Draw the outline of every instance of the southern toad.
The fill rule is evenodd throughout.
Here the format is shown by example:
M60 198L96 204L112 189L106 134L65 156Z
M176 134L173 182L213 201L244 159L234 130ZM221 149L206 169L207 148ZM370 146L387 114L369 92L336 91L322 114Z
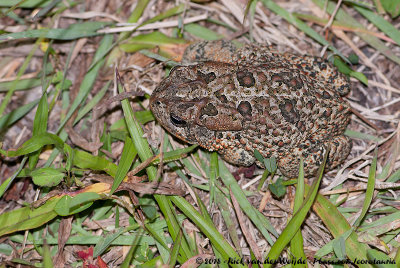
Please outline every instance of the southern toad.
M277 165L282 174L288 177L297 177L300 157L304 157L305 176L314 175L322 161L324 153L330 146L327 168L331 169L344 161L350 152L351 144L349 138L343 135L350 118L350 109L348 103L340 97L349 92L349 83L347 77L340 73L325 60L318 57L308 56L299 56L288 53L279 53L265 46L248 45L237 50L231 42L217 41L215 42L202 42L189 46L184 55L184 62L193 62L196 64L173 67L170 73L153 92L150 101L151 110L160 124L175 136L191 144L195 143L211 151L218 151L226 161L234 164L248 166L255 162L254 152L255 148L266 158L274 156L277 160Z

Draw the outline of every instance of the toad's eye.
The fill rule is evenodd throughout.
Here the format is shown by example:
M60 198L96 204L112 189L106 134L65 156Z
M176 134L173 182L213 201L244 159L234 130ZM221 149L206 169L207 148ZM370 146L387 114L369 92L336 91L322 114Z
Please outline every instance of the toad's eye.
M186 126L187 122L178 116L175 115L171 113L170 115L170 119L172 123L173 124L178 127L182 127Z

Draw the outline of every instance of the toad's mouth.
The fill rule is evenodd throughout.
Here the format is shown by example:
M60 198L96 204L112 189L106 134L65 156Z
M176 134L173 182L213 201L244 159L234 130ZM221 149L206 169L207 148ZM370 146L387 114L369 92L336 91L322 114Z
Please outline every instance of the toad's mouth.
M177 126L173 124L171 120L170 122L172 123L168 124L164 124L159 121L162 126L171 134L181 140L187 143L192 144L198 144L198 142L194 133L193 134L193 129L188 123L184 126Z

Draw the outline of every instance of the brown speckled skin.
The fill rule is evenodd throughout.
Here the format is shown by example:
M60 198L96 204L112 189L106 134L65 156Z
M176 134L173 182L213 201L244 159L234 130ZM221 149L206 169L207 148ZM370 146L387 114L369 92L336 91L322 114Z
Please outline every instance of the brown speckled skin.
M189 143L196 143L211 151L218 151L225 160L234 164L248 166L255 162L254 152L256 148L265 158L276 156L278 167L282 174L288 177L297 177L300 155L304 156L305 176L314 175L322 161L324 152L330 147L327 169L331 169L344 161L351 149L351 141L342 134L349 122L350 110L348 103L340 97L349 92L349 83L346 77L321 58L308 56L298 56L288 53L282 54L263 46L249 45L237 50L230 42L217 41L196 43L187 49L184 56L184 62L195 62L196 64L175 67L153 92L150 101L151 110L160 124L177 137Z

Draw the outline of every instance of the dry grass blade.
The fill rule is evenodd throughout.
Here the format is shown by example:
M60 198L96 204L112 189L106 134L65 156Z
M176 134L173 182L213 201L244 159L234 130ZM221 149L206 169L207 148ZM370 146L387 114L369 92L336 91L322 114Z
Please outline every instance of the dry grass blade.
M70 217L64 218L61 220L60 225L58 232L58 250L54 262L55 267L63 267L65 266L65 262L64 247L70 236L72 227L72 222L73 218L71 215Z
M242 212L238 202L232 192L230 190L230 194L233 206L242 231L249 245L257 260L261 260L262 258L261 253L260 253L257 245L253 237L245 223L246 218L245 218L243 213Z
M162 22L147 24L142 26L138 25L130 26L117 27L109 29L103 29L98 31L98 33L110 33L129 32L135 30L151 30L163 28L169 28L179 26L180 22L178 21L170 21L166 22ZM208 15L207 14L203 14L195 17L187 18L183 19L183 24L187 24L196 22L201 21L207 19Z
M400 58L398 57L380 41L380 40L373 36L370 36L364 33L358 32L355 33L359 36L372 46L379 51L384 55L396 63L400 65ZM336 18L338 21L350 23L355 26L360 28L364 28L363 25L343 10L338 10L337 13ZM326 10L331 14L334 10L336 5L331 1L325 2L318 0L314 0L312 1L322 9L326 7ZM326 2L328 4L325 6Z
M183 268L187 268L196 267L198 264L199 266L199 260L210 259L214 256L213 255L205 254L201 254L194 256L186 261L181 267Z
M123 20L122 19L116 16L104 12L92 11L87 11L89 12L73 13L62 13L61 16L63 17L79 19L88 19L98 17L102 17L109 18L117 22L121 22L122 24Z

